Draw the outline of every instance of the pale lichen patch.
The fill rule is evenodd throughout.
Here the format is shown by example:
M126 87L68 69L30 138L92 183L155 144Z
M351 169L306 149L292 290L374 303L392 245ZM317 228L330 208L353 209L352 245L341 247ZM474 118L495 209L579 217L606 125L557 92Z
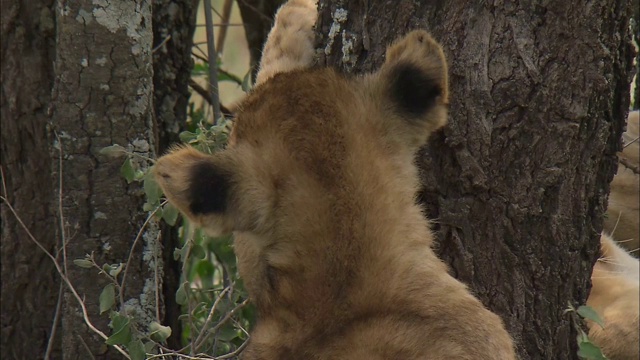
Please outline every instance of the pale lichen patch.
M325 47L324 52L327 56L331 54L331 48L335 40L335 36L340 32L341 28L341 24L347 20L348 11L341 8L337 8L332 15L333 23L332 23L329 31L327 44Z
M93 4L98 6L93 11L93 15L98 23L104 26L113 33L117 32L120 29L124 29L129 37L136 40L142 37L138 31L138 29L142 21L142 13L139 5L134 1L120 1L98 0L93 0Z
M84 9L80 9L78 12L78 14L76 17L76 21L84 23L86 25L90 24L93 20L93 15L89 12L85 11Z
M101 56L95 60L95 62L97 65L104 66L107 62L107 58L105 56Z
M357 60L357 56L353 53L354 47L355 35L352 35L343 30L342 33L342 63L346 65L348 68L352 69L356 64Z

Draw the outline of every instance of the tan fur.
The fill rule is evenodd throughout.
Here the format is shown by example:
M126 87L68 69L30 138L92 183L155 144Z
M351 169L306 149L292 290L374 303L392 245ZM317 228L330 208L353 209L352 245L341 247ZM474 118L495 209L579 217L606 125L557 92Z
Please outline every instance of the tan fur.
M612 182L607 214L604 225L605 231L612 234L616 239L620 240L620 244L630 251L637 257L639 253L640 241L640 229L639 225L640 217L640 176L632 169L628 167L623 163L635 166L636 170L640 167L640 141L638 141L639 131L639 111L631 111L627 120L627 130L623 135L623 143L625 147L622 152L618 154L621 160L617 173Z
M639 281L640 271L638 260L626 253L624 249L620 248L611 237L605 234L601 235L601 257L594 267L592 275L592 288L586 305L592 307L604 320L604 329L595 323L588 321L589 333L589 338L602 349L604 354L611 360L636 360L640 358L640 325L639 320L640 300L640 285Z
M290 0L277 12L274 22L274 26L269 35L261 59L260 70L256 78L256 86L261 84L278 73L307 68L313 62L314 54L313 44L314 40L313 28L317 15L317 9L316 0Z
M445 264L431 251L433 236L414 198L419 186L413 154L432 132L445 124L448 93L446 61L441 48L425 31L413 31L388 49L385 64L378 72L359 78L348 78L330 69L301 70L298 63L278 68L267 58L261 69L274 69L258 77L262 82L239 107L230 147L212 156L182 147L161 158L155 166L156 178L169 200L196 224L213 234L233 232L240 273L260 316L251 334L251 343L243 353L243 359L346 359L363 360L386 359L515 359L512 341L500 318L486 309L464 285L449 275ZM399 111L398 104L389 98L395 70L400 63L412 65L442 90L431 107L417 119ZM191 202L201 196L192 192L194 171L202 168L214 171L210 177L218 184L230 184L224 211L201 213L192 212ZM301 3L293 0L280 11L276 25L268 41L273 42L287 6ZM290 40L310 37L295 33ZM281 51L297 51L281 44ZM266 44L266 53L274 43Z

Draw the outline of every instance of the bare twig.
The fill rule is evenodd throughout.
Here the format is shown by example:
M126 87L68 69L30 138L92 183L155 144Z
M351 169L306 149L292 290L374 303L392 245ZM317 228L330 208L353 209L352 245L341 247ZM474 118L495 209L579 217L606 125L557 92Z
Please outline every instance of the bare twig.
M205 354L188 355L175 352L169 352L165 354L159 354L150 356L145 359L147 360L165 358L173 359L174 356L181 359L198 360L213 360L218 359L218 358Z
M59 173L58 196L58 215L60 222L61 240L62 244L63 264L63 268L66 276L68 270L67 267L66 244L65 225L63 207L63 173L62 150L62 142L56 131L55 133L56 139L58 144L59 156L58 155L59 165Z
M232 26L244 26L244 24L240 23L217 23L212 25L215 27ZM204 27L207 25L205 24L197 24L196 27Z
M270 17L266 15L259 9L249 3L245 0L238 0L238 2L255 12L257 15L270 22L273 22L273 18Z
M193 45L195 49L196 48L202 55L198 58L208 63L208 59L205 51L197 44L197 43ZM193 52L192 53L193 55Z
M231 13L232 7L232 0L225 0L223 7L222 14L220 31L219 31L217 39L217 44L218 48L217 49L218 53L222 53L223 51L226 36L229 25L229 21Z
M62 304L62 299L64 284L60 283L59 291L56 308L52 325L51 330L50 336L48 340L46 351L44 356L44 360L49 360L53 349L53 345L55 340L55 336L60 316Z
M79 335L77 336L80 341L80 342L83 346L89 355L92 360L97 360L91 351L90 347L88 345L80 335Z
M67 272L66 241L63 207L62 205L63 183L62 146L62 143L56 131L54 133L57 139L59 154L59 173L58 196L58 207L60 224L61 238L61 245L63 257L63 268L66 276ZM50 358L54 342L61 311L63 290L65 285L61 283L59 288L59 292L53 321L51 329L51 333L48 342L44 358L46 360ZM6 189L2 188L6 191Z
M194 343L196 351L201 347L205 337L204 336L208 326L213 317L215 310L225 294L231 290L231 287L226 287L218 296L215 301L211 308L209 313Z
M631 145L636 142L640 139L640 137L636 137L636 138L630 141L629 143L625 144L624 143L623 149Z
M160 209L167 203L167 199L156 208L150 213L145 221L142 225L131 247L127 261L124 269L121 283L120 287L119 296L123 305L125 283L127 274L133 255L135 247L142 236L144 230L153 217L157 212Z
M249 303L249 298L248 298L243 301L243 302L239 304L233 309L226 314L225 317L220 320L214 327L209 330L210 333L216 333L222 325L223 325L238 311Z
M232 352L229 353L215 358L216 360L220 360L232 358L239 355L246 347L247 346L249 342L249 338L247 338L237 349Z
M189 80L189 84L188 85L206 101L210 104L211 104L211 100L209 92L208 92L194 80L190 78ZM220 108L222 113L226 116L228 116L232 115L231 111L222 104L220 104Z
M632 171L636 174L640 174L640 168L639 166L632 163L632 162L625 158L620 158L619 162L624 166Z
M217 54L215 46L214 32L211 5L211 0L205 0L204 3L205 13L206 29L209 64L209 83L213 109L214 113L214 122L216 125L222 116L221 114L219 102L219 94L217 78Z
M152 53L154 53L158 50L171 39L171 34L169 34L162 42L152 49Z
M7 200L6 186L4 182L4 175L2 170L0 167L0 177L2 177L3 187L3 196L0 196L0 200L4 201L5 205L16 219L21 227L27 234L31 241L35 243L52 261L58 273L80 305L85 323L90 329L105 340L109 338L103 332L95 327L90 320L86 307L83 300L78 293L65 274L63 269L53 255L36 239L17 213L11 204ZM114 344L113 347L128 359L130 359L129 355L120 347Z
M161 322L160 315L160 309L159 288L158 265L158 245L161 239L161 231L158 231L158 235L156 240L154 244L154 250L153 248L154 256L154 262L156 266L154 266L155 291L155 300L156 320L159 324Z

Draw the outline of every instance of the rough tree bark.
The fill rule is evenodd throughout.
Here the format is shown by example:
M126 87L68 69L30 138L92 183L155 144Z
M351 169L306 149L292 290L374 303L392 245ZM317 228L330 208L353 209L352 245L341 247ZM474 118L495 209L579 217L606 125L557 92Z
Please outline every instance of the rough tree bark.
M54 76L53 71L55 36L53 1L6 1L2 0L0 15L0 35L2 39L0 108L2 121L0 134L1 164L4 174L3 180L7 187L8 203L12 204L34 236L50 251L55 252L56 244L55 229L57 225L54 211L56 200L51 188L52 178L50 173L49 140L46 129L48 117L47 113ZM1 234L0 247L2 280L0 293L1 317L0 353L15 360L41 358L45 353L59 293L59 281L53 265L28 237L4 202L0 208ZM59 345L51 355L59 359Z
M171 144L179 141L178 134L183 129L186 121L188 104L190 95L188 85L193 65L191 53L196 22L197 8L199 0L154 0L153 5L153 34L154 106L158 129L158 142L156 151L158 155L166 152ZM163 298L165 312L163 324L172 327L172 335L168 340L170 347L177 349L181 347L181 325L178 319L182 312L180 306L175 301L175 294L178 289L181 275L181 263L174 259L172 249L180 247L179 240L176 229L161 222L161 227L165 272Z
M59 175L62 182L62 207L67 245L68 277L85 300L92 322L105 333L110 334L106 315L99 316L98 299L107 279L95 270L89 270L73 266L72 260L93 252L98 264L127 262L135 236L147 216L140 211L145 197L139 183L128 184L118 173L123 161L107 159L99 154L100 149L115 143L141 155L155 157L156 143L152 113L153 87L151 2L147 0L123 1L106 1L84 0L60 3L56 7L57 37L55 67L56 79L53 92L51 126L57 136L52 148L53 167L56 180ZM125 310L139 321L141 330L145 330L150 321L156 320L156 291L163 291L155 279L162 279L162 259L159 252L157 223L151 221L131 255L132 259L128 267L125 290ZM62 316L62 346L64 359L119 358L100 338L85 326L78 302L66 291ZM58 157L61 152L62 173L58 173ZM136 158L142 166L148 166L146 162ZM155 265L159 273L154 277Z
M415 28L426 28L443 44L450 64L451 103L449 125L433 139L417 159L423 169L424 192L420 196L430 218L435 219L439 237L438 253L451 265L453 274L468 285L486 305L501 316L517 343L522 359L576 359L576 332L563 312L568 303L583 304L588 293L591 269L596 257L606 195L616 167L616 154L628 106L631 54L628 29L631 3L610 0L506 3L501 1L465 2L427 2L405 1L321 0L318 28L320 61L353 73L368 71L383 63L385 47L400 34Z

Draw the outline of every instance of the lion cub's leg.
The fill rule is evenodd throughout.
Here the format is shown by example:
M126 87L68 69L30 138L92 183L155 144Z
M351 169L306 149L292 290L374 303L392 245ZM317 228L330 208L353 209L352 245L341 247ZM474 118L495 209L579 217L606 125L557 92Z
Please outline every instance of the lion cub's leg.
M257 86L278 73L307 68L312 64L314 57L314 33L313 29L317 16L316 0L290 0L277 11L274 26L270 32L264 47L259 69L256 80Z

